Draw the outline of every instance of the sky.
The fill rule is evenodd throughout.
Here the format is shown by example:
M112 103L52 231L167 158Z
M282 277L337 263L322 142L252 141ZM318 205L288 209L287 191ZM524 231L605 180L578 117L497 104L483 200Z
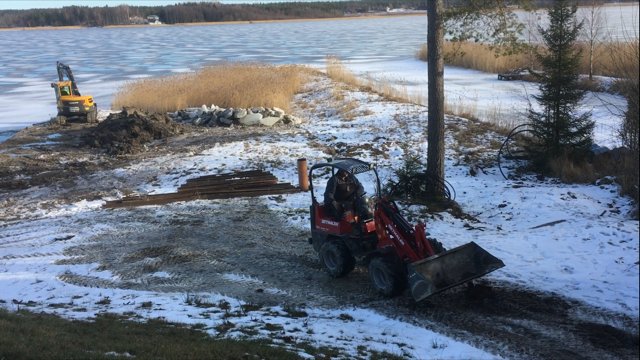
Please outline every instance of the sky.
M117 6L122 4L142 6L150 6L171 5L176 3L200 1L207 2L202 0L0 0L0 10L15 9L50 8L57 8L74 5L94 7L111 6ZM226 4L237 3L255 3L278 2L287 2L293 0L262 0L258 1L252 0L223 0L218 2ZM308 2L313 0L295 0Z

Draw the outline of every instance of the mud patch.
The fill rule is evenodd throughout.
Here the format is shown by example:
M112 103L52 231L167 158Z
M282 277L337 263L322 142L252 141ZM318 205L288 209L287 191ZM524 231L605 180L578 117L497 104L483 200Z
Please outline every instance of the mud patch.
M114 155L131 154L136 153L144 149L144 145L152 141L167 138L183 132L182 127L171 120L168 116L156 113L152 114L148 114L140 110L134 109L124 109L122 112L109 115L107 119L101 123L86 135L84 139L86 144L105 150L109 154Z

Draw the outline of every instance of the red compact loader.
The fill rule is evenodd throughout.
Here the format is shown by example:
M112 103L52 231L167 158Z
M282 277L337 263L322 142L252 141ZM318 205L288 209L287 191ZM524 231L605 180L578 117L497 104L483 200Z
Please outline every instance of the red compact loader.
M401 214L395 202L382 196L380 190L380 182L377 172L373 166L361 160L346 158L313 165L309 170L310 190L312 199L311 212L311 237L309 241L316 251L327 272L333 277L343 277L354 269L357 259L368 266L369 276L373 286L380 294L389 297L402 293L408 286L414 299L420 301L434 294L477 278L504 266L504 263L473 242L446 251L439 242L426 236L426 226L422 223L412 226ZM329 172L333 175L338 170L347 171L351 176L372 171L375 184L376 195L366 200L373 216L369 218L347 217L338 220L329 215L323 204L319 202L314 191L314 172L326 176Z

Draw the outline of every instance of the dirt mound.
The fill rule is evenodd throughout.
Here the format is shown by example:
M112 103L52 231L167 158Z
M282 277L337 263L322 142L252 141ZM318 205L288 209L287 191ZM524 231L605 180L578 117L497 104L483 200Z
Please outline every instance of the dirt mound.
M109 115L107 119L102 122L89 133L85 137L85 142L91 146L101 148L110 154L115 155L136 153L142 150L146 144L152 141L173 136L182 132L182 127L175 123L166 115L154 113L149 115L143 111L135 109L124 109L122 112Z

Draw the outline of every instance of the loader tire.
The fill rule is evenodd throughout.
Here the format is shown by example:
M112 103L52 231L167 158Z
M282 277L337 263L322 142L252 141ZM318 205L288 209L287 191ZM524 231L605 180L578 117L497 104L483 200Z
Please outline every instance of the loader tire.
M67 118L65 116L59 115L57 116L56 117L56 123L59 125L66 125L67 122Z
M368 271L372 285L377 292L386 297L393 297L403 292L407 285L407 278L401 264L393 258L380 256L372 259L369 264Z
M439 254L445 252L446 250L442 244L442 243L432 238L427 238L427 239L430 243L435 253L435 254Z
M352 271L355 267L355 259L345 244L341 241L326 241L321 247L319 253L320 260L324 266L329 275L335 278L343 277Z

